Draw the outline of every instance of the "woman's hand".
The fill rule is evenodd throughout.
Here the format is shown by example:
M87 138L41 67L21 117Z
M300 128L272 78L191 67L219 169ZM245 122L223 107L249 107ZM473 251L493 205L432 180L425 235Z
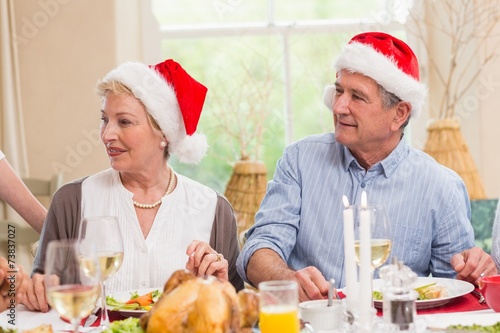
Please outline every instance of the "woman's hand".
M46 312L49 310L49 306L46 297L44 281L44 275L40 274L34 274L30 285L27 291L26 296L22 298L22 303L26 306L31 310L37 310L42 312Z
M228 281L228 261L224 258L222 254L217 253L214 249L212 249L208 243L202 241L194 240L188 245L186 252L189 258L185 268L197 276L212 275L216 277Z
M17 305L23 298L30 284L30 280L28 275L21 266L15 266L11 264L4 258L0 256L0 311L2 311L9 307Z

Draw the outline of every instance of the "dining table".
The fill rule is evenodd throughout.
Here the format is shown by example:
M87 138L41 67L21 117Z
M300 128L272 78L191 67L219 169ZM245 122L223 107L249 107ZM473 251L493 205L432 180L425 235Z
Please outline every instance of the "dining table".
M440 306L424 309L418 309L417 312L416 322L423 324L428 328L426 332L435 332L431 329L442 329L452 325L470 325L474 324L487 325L492 325L500 321L500 313L492 311L485 303L481 304L473 293L470 293L456 298L445 304ZM51 324L54 332L71 332L71 325L60 318L57 312L52 309L45 313L35 311L31 311L23 305L19 305L14 309L9 309L0 313L0 327L7 328L17 328L18 333L22 333L24 330L33 328L43 324ZM93 330L99 324L99 309L85 321L80 329L81 332L87 332ZM110 321L125 319L125 317L115 312L110 312ZM380 319L381 313L380 308L378 314Z

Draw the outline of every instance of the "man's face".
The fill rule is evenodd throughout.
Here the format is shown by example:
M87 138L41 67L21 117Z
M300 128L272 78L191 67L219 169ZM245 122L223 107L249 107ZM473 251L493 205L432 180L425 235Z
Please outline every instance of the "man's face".
M345 70L341 70L335 83L336 89L332 104L334 116L335 134L336 141L348 147L354 155L378 154L380 152L394 148L393 144L396 136L398 142L401 135L400 131L394 126L394 122L397 106L389 109L383 109L380 91L377 83L372 79L366 76L356 73L351 73Z

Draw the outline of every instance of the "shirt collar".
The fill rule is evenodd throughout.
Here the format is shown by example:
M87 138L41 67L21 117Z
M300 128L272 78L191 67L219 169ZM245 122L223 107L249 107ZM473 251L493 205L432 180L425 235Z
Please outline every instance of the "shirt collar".
M405 155L408 146L403 137L391 154L383 160L375 164L372 168L380 165L386 178L390 177L390 176L396 169ZM354 163L358 166L360 166L359 164L348 148L346 146L342 146L343 152L343 165L344 171L348 171L349 167Z

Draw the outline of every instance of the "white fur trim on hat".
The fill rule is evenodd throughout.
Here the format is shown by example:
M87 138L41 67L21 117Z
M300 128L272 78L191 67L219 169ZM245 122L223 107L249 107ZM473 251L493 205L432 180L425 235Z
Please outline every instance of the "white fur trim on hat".
M337 72L344 69L354 73L359 73L373 79L388 91L394 94L402 100L410 103L412 107L411 116L414 117L418 116L422 108L426 94L426 87L409 75L399 69L395 62L367 45L360 43L350 43L345 48L334 64L334 67ZM324 96L324 103L332 110L332 100L335 89L335 85L325 87Z
M174 89L158 72L143 63L135 62L126 62L108 73L103 79L104 82L116 81L120 82L129 88L137 99L141 101L151 115L157 122L169 143L168 148L170 153L176 156L183 163L190 163L195 164L199 163L206 153L208 147L206 137L200 134L186 135L185 126Z

